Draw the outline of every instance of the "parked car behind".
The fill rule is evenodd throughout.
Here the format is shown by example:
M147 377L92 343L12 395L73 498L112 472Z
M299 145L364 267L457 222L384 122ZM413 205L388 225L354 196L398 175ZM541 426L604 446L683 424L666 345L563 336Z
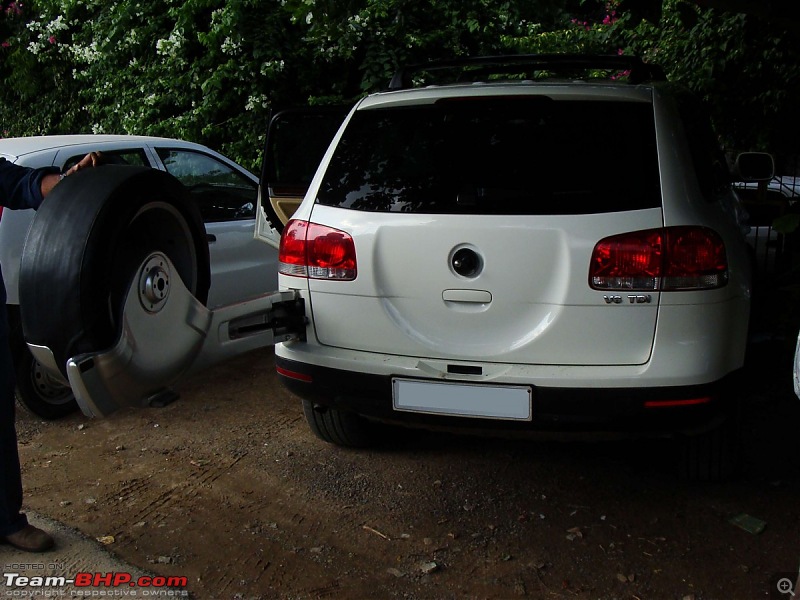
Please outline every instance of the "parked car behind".
M140 136L110 135L72 135L0 139L0 155L11 162L28 167L58 166L64 171L90 151L100 151L108 162L145 166L170 173L188 188L199 207L205 225L211 261L211 286L209 291L208 306L226 305L277 289L277 251L253 239L258 178L228 158L202 145L174 139ZM41 417L49 419L62 417L78 408L71 390L41 367L30 354L21 334L18 285L20 259L26 235L34 214L32 210L18 211L0 212L0 259L5 280L17 380L17 397L22 404Z
M791 212L797 213L797 202L800 197L800 178L792 176L776 176L763 183L739 181L734 182L734 188L746 211L746 224L748 228L747 241L753 247L757 270L761 274L772 274L786 265L791 256L791 250L787 245L787 238L775 226L775 221Z

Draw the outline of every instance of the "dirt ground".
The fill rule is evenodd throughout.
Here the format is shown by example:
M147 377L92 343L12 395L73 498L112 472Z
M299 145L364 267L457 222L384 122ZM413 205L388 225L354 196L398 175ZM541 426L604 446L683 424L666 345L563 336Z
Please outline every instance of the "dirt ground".
M790 598L774 587L781 576L796 578L800 561L800 455L798 437L800 402L792 394L787 358L759 352L760 362L753 367L745 445L746 459L742 478L729 484L690 485L676 475L669 443L636 441L589 443L491 439L410 431L376 450L351 452L314 439L303 418L299 400L283 389L274 375L272 350L263 350L212 369L179 387L181 398L170 406L126 411L101 421L78 416L45 423L20 409L17 417L27 509L57 520L94 538L105 537L110 551L131 564L162 575L188 576L190 596L201 599L439 598L716 599ZM760 534L733 525L729 519L745 514L767 523Z

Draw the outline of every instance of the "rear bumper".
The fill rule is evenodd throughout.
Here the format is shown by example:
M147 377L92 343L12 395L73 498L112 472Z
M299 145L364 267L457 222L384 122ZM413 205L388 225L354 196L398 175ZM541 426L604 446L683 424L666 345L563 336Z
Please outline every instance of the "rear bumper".
M459 417L394 411L392 393L392 376L360 373L303 363L276 356L276 367L283 384L298 396L320 406L352 411L372 419L422 427L490 431L500 431L617 434L649 436L664 436L680 433L696 433L712 428L736 410L735 373L711 384L675 387L621 388L568 388L532 386L532 419L528 421L513 421L468 417Z

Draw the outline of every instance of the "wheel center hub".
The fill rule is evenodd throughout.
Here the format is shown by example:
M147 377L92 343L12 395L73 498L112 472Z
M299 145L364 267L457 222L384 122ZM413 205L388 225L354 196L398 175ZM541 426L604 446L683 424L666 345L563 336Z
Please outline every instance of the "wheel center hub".
M170 275L168 263L163 256L159 254L155 254L148 258L141 270L139 280L139 298L142 305L145 310L151 313L155 313L161 310L166 302L169 295L170 283Z

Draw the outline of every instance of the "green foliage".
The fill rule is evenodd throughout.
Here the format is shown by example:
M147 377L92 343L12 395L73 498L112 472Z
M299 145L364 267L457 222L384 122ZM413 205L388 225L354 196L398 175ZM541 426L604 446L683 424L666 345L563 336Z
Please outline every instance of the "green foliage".
M385 86L398 65L477 54L561 52L635 53L664 66L671 79L682 82L709 100L728 146L791 152L799 131L791 111L800 98L800 64L796 34L751 16L701 9L688 0L639 1L595 0L218 0L31 0L23 5L3 0L0 24L0 136L88 132L153 134L188 139L211 145L256 171L269 110L295 105L348 102Z
M664 0L660 22L641 21L637 23L621 20L618 27L619 38L627 50L665 66L670 79L681 82L707 100L725 144L729 148L766 150L781 155L797 153L796 140L800 130L800 121L794 117L792 108L800 99L800 46L795 32L749 15L700 9L686 0Z
M253 169L257 169L265 125L270 109L309 103L350 102L367 92L383 88L398 64L447 56L504 51L504 37L520 37L543 18L553 25L560 14L556 0L532 2L377 0L195 0L152 3L141 0L34 0L20 13L5 11L0 18L7 47L0 47L4 85L0 96L0 134L8 136L80 132L146 134L185 138L213 146Z
M797 154L797 140L800 135L800 121L795 116L793 107L800 104L800 47L795 30L748 15L703 9L688 0L665 0L661 3L638 3L634 0L623 4L618 0L584 0L581 5L584 17L573 17L561 28L549 31L532 30L518 38L505 40L508 46L517 52L577 52L633 54L663 66L670 80L680 82L708 101L718 130L726 147L739 150L758 149L770 151L778 155ZM646 10L631 13L628 7Z

